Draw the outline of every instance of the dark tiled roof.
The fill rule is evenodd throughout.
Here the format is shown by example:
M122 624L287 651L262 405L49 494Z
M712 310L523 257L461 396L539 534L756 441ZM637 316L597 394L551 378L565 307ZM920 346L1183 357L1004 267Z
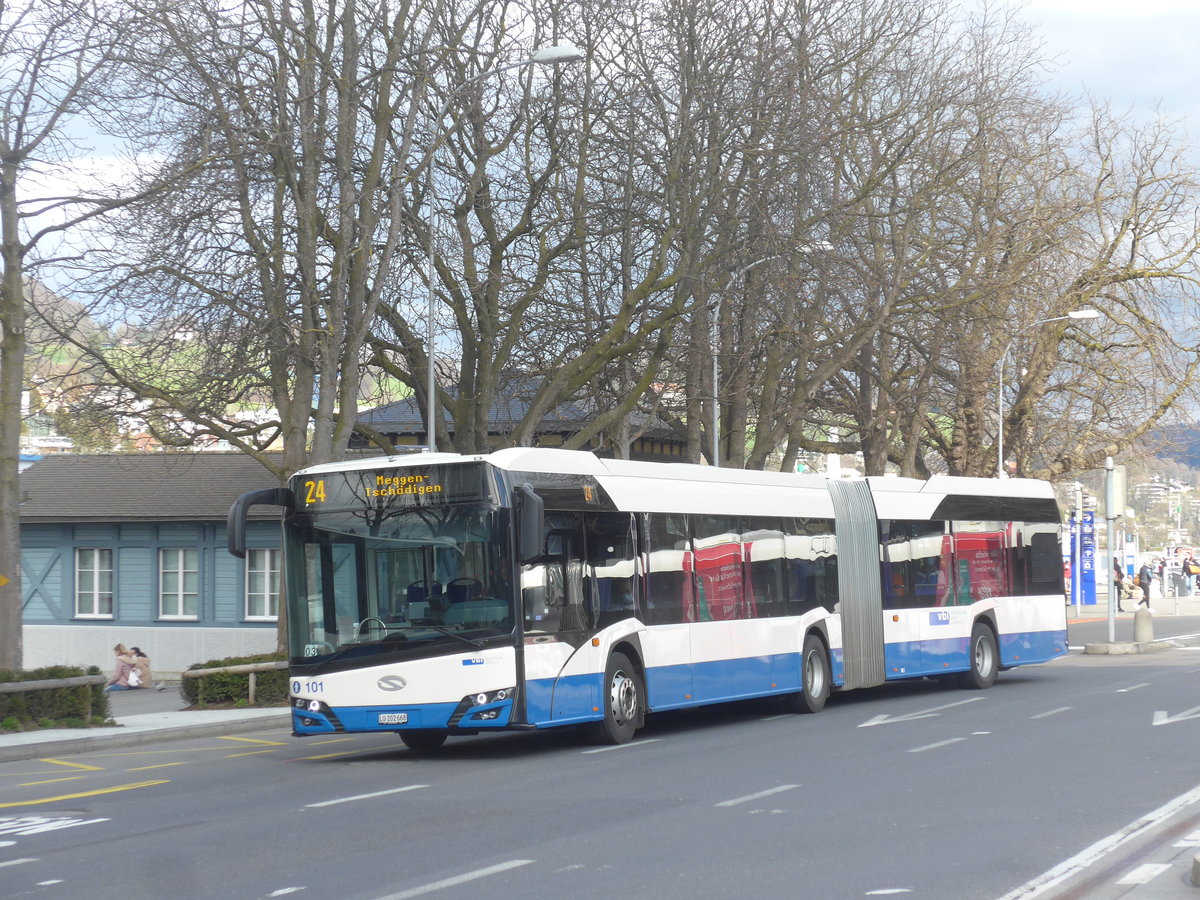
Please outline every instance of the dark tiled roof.
M508 434L525 418L539 386L539 380L531 376L509 375L502 378L488 413L488 432L492 434ZM358 417L358 422L383 434L404 435L423 435L426 429L422 411L412 397L361 412ZM550 410L540 421L536 430L540 433L573 433L595 416L594 405L586 400L575 400L561 403ZM651 432L660 437L674 437L674 433L664 424L656 420ZM646 417L635 414L631 419L642 423ZM456 393L456 388L448 388L452 394Z
M261 464L245 454L209 452L202 453L60 454L47 456L20 473L21 523L73 522L224 521L233 501L244 492L278 486L277 478ZM250 511L250 518L269 519L279 516L275 507L255 506Z

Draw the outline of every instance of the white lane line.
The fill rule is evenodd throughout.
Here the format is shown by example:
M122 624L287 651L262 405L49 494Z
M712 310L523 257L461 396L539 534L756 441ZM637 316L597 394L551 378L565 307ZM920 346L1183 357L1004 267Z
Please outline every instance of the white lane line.
M1117 693L1130 692L1150 685L1150 683L1140 683L1129 687L1116 690Z
M645 739L645 740L629 742L624 744L609 746L582 751L585 754L592 754L610 751L638 747L659 741L662 739Z
M1040 719L1045 718L1071 710L1074 707L1067 706L1054 709L1030 716L1031 719Z
M950 739L910 749L906 752L913 753L917 753L932 749L938 748L966 740L966 738L960 737Z
M785 784L749 795L724 801L714 804L717 807L730 807L794 789L799 787L799 785L791 784Z
M761 718L760 721L766 722L784 719L791 719L795 718L795 714L791 713L785 713L783 714L773 715Z
M404 900L467 883L475 880L530 864L535 861L526 859L516 859L435 882L378 898L378 900Z
M1200 831L1195 831L1180 841L1177 842L1172 846L1176 848L1200 847Z
M1119 885L1143 885L1148 883L1163 872L1171 868L1170 864L1144 864L1137 867L1115 882Z
M1110 835L1094 843L1074 856L1060 863L1023 885L1003 896L999 900L1029 900L1052 889L1068 879L1078 874L1108 853L1154 829L1171 816L1190 805L1200 802L1200 785L1192 789Z
M858 725L858 727L871 727L876 725L910 721L936 716L943 710L982 700L985 697L973 697L968 699L957 701L910 713L895 715L878 715L867 721Z
M14 866L19 864L38 861L38 858L20 858L1 862L0 863L0 867Z
M422 784L415 784L398 788L365 794L345 797L309 804L304 807L305 809L326 807L346 803L420 789L429 786Z

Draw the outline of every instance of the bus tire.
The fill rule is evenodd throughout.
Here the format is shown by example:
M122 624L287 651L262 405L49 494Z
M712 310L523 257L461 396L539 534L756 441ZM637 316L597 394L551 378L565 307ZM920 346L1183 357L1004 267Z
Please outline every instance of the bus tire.
M611 654L606 665L601 700L605 717L591 727L593 741L598 743L615 745L628 743L642 722L644 691L640 675L627 656L619 651Z
M995 634L985 622L977 621L973 625L968 652L970 669L962 677L962 686L973 689L985 689L991 687L997 677L999 656Z
M801 690L787 696L786 705L789 711L797 713L816 713L822 710L830 693L831 677L831 669L827 652L821 639L812 633L808 633L804 641L801 660Z
M398 732L401 740L409 749L419 753L431 752L437 750L445 743L447 736L445 732L430 730L409 730Z

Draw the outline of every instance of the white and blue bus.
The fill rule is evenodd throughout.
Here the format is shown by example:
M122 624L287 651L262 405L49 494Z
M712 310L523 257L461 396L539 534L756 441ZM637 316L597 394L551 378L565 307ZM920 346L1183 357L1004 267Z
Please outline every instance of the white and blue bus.
M297 735L394 730L411 749L435 750L451 735L588 724L601 742L625 743L652 712L777 694L795 711L819 712L832 689L844 690L921 677L953 678L972 688L987 688L1003 668L1049 661L1067 652L1059 510L1050 484L1031 480L862 478L849 480L687 465L606 460L585 452L516 448L478 456L420 453L314 466L293 476L288 487L245 494L230 509L229 551L245 555L245 513L254 503L282 505L293 729Z

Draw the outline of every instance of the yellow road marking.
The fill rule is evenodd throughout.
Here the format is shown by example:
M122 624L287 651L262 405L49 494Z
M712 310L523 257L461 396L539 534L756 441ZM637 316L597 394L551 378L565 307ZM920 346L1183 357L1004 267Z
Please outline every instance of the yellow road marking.
M235 758L252 755L256 755L270 753L274 753L279 752L275 749L265 749L232 754L227 754L224 758Z
M230 736L223 736L219 739L233 741L241 741L251 743L279 746L285 746L286 742L275 741L271 740L247 738Z
M179 762L175 762L138 767L130 768L129 771L139 771L160 768L178 766L187 764L189 763L181 761Z
M29 782L19 784L18 786L33 786L81 779L85 776L68 776L61 778L53 779L41 781Z
M321 745L349 741L354 739L347 737L348 738L333 739L309 742L311 746Z
M103 771L102 767L94 766L80 763L76 763L52 758L44 758L38 761L66 766L73 768L90 771Z
M340 752L336 753L312 756L304 757L301 759L308 760L318 760L343 756L367 752L372 752L373 748L365 748L357 750Z
M22 801L16 801L0 803L0 809L34 805L78 799L146 787L169 783L169 780L160 780L135 783L73 794Z

